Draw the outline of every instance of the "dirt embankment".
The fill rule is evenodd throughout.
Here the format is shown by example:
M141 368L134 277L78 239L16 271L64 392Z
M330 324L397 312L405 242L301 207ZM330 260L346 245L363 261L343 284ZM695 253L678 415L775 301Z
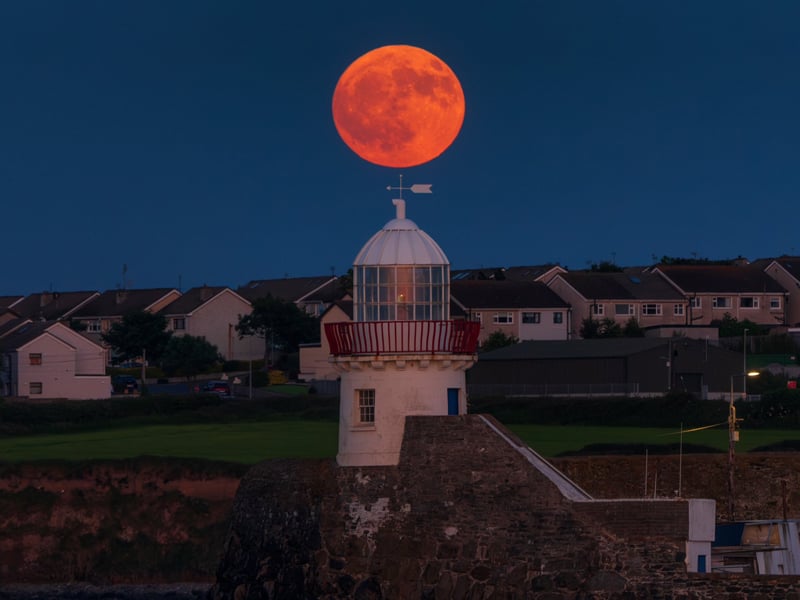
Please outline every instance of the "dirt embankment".
M135 460L66 464L42 463L0 466L0 583L89 581L103 584L196 581L213 581L227 530L233 499L245 466L240 465L144 458Z

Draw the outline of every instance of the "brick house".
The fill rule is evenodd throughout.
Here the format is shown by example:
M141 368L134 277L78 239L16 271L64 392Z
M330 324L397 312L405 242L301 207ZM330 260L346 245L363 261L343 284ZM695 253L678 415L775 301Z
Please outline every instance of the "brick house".
M658 275L641 272L631 273L613 272L575 271L556 274L549 282L549 287L572 307L572 325L569 332L569 338L579 337L583 322L590 317L595 320L611 319L623 326L632 318L643 328L670 325L685 325L687 321L687 310L688 302L680 292Z
M462 311L467 319L479 321L481 325L480 342L484 341L493 333L498 331L521 340L544 339L567 339L570 321L570 305L543 283L532 281L517 281L506 279L504 280L451 280L451 302Z
M774 259L761 259L752 263L753 267L760 268L769 276L774 279L786 290L785 315L785 324L790 327L800 327L800 257L782 256Z
M687 301L687 325L706 325L723 318L727 313L739 321L747 320L769 328L788 324L786 312L788 293L784 286L762 269L749 265L656 265L651 271L660 275L676 289Z

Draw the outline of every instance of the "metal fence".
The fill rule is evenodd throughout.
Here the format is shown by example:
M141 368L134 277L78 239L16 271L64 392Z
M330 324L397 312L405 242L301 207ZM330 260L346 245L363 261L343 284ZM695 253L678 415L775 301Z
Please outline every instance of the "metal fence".
M468 394L472 397L503 396L512 397L592 396L639 396L639 383L578 384L567 383L565 384L471 384L467 386Z
M389 353L460 353L473 354L476 350L481 324L473 321L455 320L453 321L388 321L325 323L325 334L330 344L331 352L334 356L347 355L377 355Z

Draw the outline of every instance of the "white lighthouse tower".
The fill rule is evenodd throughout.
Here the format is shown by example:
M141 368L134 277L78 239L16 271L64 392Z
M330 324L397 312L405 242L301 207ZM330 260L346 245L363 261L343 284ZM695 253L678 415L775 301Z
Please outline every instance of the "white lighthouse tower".
M325 332L331 347L331 360L341 374L338 464L342 466L397 465L407 415L456 415L466 413L465 371L474 363L480 323L463 320L449 320L450 268L448 259L436 242L405 215L405 200L395 199L396 216L368 241L357 256L353 266L354 322L326 324Z

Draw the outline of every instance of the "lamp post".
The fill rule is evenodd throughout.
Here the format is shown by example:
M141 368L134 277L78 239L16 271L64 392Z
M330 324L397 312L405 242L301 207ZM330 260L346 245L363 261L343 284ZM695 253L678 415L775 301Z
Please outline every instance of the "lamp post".
M760 372L754 371L752 372L745 372L739 375L731 375L730 380L729 412L728 419L729 446L728 447L728 511L730 516L730 520L734 521L735 506L734 481L735 447L735 442L739 442L739 435L736 429L737 420L734 399L734 377L743 377L743 385L746 386L747 377L756 377Z

